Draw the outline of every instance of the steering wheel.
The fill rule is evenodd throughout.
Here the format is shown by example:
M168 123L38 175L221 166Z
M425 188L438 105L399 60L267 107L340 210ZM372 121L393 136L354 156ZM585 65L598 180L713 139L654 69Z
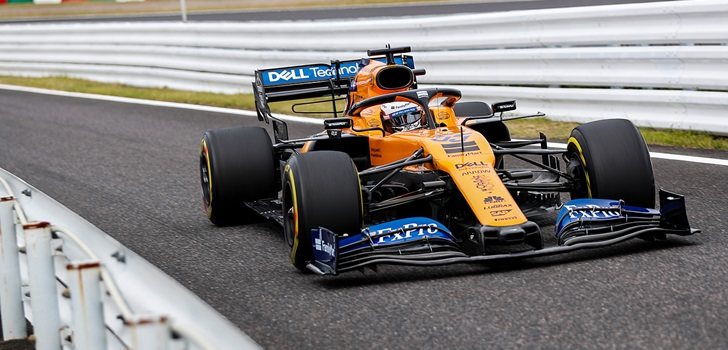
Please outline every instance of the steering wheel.
M350 116L359 115L365 109L374 106L394 102L399 98L403 98L411 101L421 106L426 115L427 122L429 128L436 128L436 123L429 109L429 103L432 99L439 98L445 98L439 105L452 108L454 104L463 96L459 90L450 88L430 88L428 89L417 89L381 95L370 98L353 104L346 114Z

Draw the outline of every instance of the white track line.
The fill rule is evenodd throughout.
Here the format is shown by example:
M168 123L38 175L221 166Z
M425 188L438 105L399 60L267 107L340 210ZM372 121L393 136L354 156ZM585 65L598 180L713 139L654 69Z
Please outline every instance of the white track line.
M0 84L0 89L42 94L67 97L135 104L151 106L174 108L238 115L248 117L257 117L256 111L252 111L191 104L159 101L113 96L82 93L61 91L29 87ZM650 152L651 158L672 160L715 165L728 166L728 159L722 159L675 154L658 152ZM275 116L281 120L312 125L322 125L321 119L275 114ZM549 145L556 148L566 148L566 144L556 143L549 142Z
M704 157L692 156L676 154L657 152L650 152L651 158L673 160L697 163L717 165L728 166L728 160L724 159L720 159ZM548 146L555 148L566 149L567 144L550 142L549 141Z
M0 84L0 89L42 94L67 97L125 103L160 107L175 108L238 115L248 117L257 117L257 113L253 111L191 104L160 101L103 95L73 92L69 92L45 89L29 87ZM323 125L323 122L319 119L285 115L274 114L277 118L286 121L316 125Z

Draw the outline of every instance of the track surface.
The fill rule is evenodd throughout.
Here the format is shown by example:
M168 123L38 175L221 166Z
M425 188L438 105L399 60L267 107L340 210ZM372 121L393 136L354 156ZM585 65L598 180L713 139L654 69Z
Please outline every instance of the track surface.
M728 278L728 239L725 214L728 167L653 159L658 185L686 194L692 225L704 229L702 234L655 244L636 241L604 249L580 252L567 256L535 259L512 265L490 266L469 265L432 268L382 267L379 273L352 273L329 279L298 273L288 261L280 228L264 222L229 228L214 228L202 214L197 168L198 141L204 129L258 123L251 118L178 109L123 104L0 90L0 166L18 175L72 209L156 265L192 290L266 348L511 348L515 347L574 348L728 348ZM298 136L314 131L311 126L294 126ZM693 152L714 157L728 158L728 152Z
M356 7L342 7L311 9L248 11L241 11L205 13L192 13L188 15L188 21L272 21L295 20L348 19L356 18L437 15L464 13L474 13L523 10L585 6L634 3L656 2L661 0L527 0L523 1L489 2L481 3L396 5ZM180 21L180 14L165 15L115 16L111 17L95 16L91 18L77 18L42 20L10 20L5 22L23 23L42 22L52 21L57 22L140 21Z

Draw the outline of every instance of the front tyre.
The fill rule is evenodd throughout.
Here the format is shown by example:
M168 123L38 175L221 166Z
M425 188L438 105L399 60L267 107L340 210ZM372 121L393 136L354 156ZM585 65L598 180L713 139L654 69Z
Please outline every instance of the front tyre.
M624 200L625 204L649 208L654 208L655 202L655 188L653 171L648 148L641 134L631 121L623 119L608 119L582 124L574 129L568 141L568 156L571 160L568 166L568 170L576 179L576 188L571 194L572 199L587 197L591 198L616 199Z
M210 221L214 224L220 226L228 225L247 220L253 215L252 211L245 207L242 202L274 197L277 192L273 150L272 143L265 129L258 127L233 127L208 131L204 134L201 144L199 163L204 209Z
M282 204L285 239L290 248L290 259L294 266L300 270L306 272L306 264L313 259L313 253L311 239L311 230L320 227L326 228L337 234L355 234L360 232L362 224L363 210L360 181L357 170L351 158L343 152L331 151L316 151L308 153L298 154L291 157L284 169Z

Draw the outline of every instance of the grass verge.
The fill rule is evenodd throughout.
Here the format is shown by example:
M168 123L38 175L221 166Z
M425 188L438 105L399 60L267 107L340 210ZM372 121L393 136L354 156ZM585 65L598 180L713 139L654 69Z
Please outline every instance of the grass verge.
M60 4L48 5L38 5L31 3L0 4L0 20L45 19L57 19L66 17L87 16L155 15L176 15L180 13L180 0L147 0L142 2L64 2ZM313 8L353 6L348 2L328 0L186 0L187 9L189 14L205 12L232 11L246 11L287 10ZM360 0L354 5L358 6L373 5L400 5L427 2L445 2L454 0Z
M201 92L194 92L161 88L141 88L118 84L99 83L87 80L61 77L35 78L0 76L0 83L75 92L79 92L144 99L186 103L230 108L254 110L253 94L221 94ZM728 137L716 136L701 132L644 128L639 128L648 144L653 145L700 149L728 150ZM564 140L568 139L570 132L578 123L552 121L546 118L535 118L509 122L509 127L514 138L536 138L539 132L543 132L552 140ZM270 105L273 112L290 114L290 103L276 103Z

